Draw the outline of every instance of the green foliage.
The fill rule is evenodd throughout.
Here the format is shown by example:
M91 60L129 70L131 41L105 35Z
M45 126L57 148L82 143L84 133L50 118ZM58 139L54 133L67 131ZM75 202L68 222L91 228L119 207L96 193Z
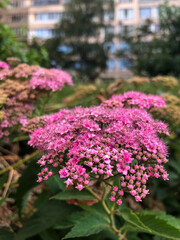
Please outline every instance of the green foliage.
M0 23L0 60L5 61L7 57L16 57L20 59L21 59L21 61L25 63L37 65L38 64L42 66L48 67L49 65L49 59L48 54L44 47L39 47L36 49L27 44L25 41L19 41L15 38L14 33L10 27L2 23Z
M8 0L0 0L0 9L3 8L3 10L6 6L7 5L11 4L10 3L10 1Z
M65 239L73 238L77 237L88 236L99 232L109 227L107 222L104 219L97 215L93 214L87 214L87 215L79 219L79 220L71 230L64 238Z
M126 209L121 209L119 214L126 220L125 226L124 224L123 229L130 231L133 231L144 232L167 238L174 239L180 239L180 219L176 219L171 216L169 216L164 213L157 212L153 211L142 211L136 214L131 211L132 210Z
M84 1L82 0L70 0L66 5L61 21L57 27L56 36L54 39L50 39L46 42L45 46L50 54L50 59L54 62L56 66L60 66L64 69L71 69L77 72L81 79L85 77L91 80L93 80L106 68L107 52L104 48L100 40L100 31L105 31L106 27L103 22L104 12L104 3L107 9L112 10L113 8L113 1L109 0L108 1L98 0L93 1L89 0ZM93 41L90 41L90 38L95 38ZM107 41L111 39L109 35Z
M179 29L180 21L180 7L164 5L159 6L159 28L158 32L153 32L152 27L153 21L149 20L146 21L145 25L137 29L137 35L133 37L124 36L124 38L130 45L131 51L134 57L134 65L132 69L136 75L142 75L148 76L165 75L171 75L180 76L180 72L179 68L180 62L180 50L179 46L180 42L179 35L180 37L180 27ZM150 37L151 41L147 41Z
M20 178L18 182L19 182L19 186L17 190L16 196L16 200L17 206L19 209L19 213L22 214L26 205L27 201L32 189L39 184L37 182L36 180L39 169L40 169L36 162L37 160L36 158L35 161L30 162ZM30 180L31 178L31 182Z
M83 189L80 193L78 190L74 189L71 190L67 190L63 192L58 193L57 195L53 196L53 199L60 200L78 199L79 200L91 200L95 198L88 192L84 190Z
M55 225L57 222L62 220L69 214L74 210L74 207L66 204L65 202L61 202L53 200L52 200L40 207L36 213L26 222L24 226L18 233L15 238L15 240L24 240L30 237L42 232L47 229Z

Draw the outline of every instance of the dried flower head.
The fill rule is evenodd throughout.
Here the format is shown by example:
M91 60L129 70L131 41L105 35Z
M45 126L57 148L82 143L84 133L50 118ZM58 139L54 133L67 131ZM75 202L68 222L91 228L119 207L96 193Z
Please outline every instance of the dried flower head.
M153 83L158 84L168 88L173 88L177 86L178 84L178 80L176 78L169 76L158 76L153 78L152 77L152 82L155 82Z

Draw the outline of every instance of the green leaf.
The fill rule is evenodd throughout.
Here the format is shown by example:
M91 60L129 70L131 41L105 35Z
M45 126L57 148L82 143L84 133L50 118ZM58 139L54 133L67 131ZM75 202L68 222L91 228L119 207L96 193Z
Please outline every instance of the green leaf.
M26 204L30 193L33 187L37 186L40 183L37 183L36 178L37 180L37 175L40 170L39 166L37 165L36 160L34 160L30 162L20 178L18 182L19 182L19 186L17 190L16 197L17 207L18 205L19 211L20 216L24 210Z
M126 221L139 229L141 229L143 231L148 231L146 232L152 231L146 227L148 226L145 226L143 222L142 223L138 216L134 213L133 213L131 209L127 208L122 208L121 210L120 208L120 213L118 215L122 216L124 219Z
M59 192L60 190L64 191L65 189L65 184L62 179L59 179L61 178L57 175L54 176L49 178L46 182L46 183L49 187L52 193L55 194Z
M93 200L94 198L95 197L88 192L89 191L83 190L81 191L74 189L70 190L67 190L63 192L61 192L51 198L54 198L52 199L63 200L75 199L82 200Z
M63 220L67 216L73 212L76 208L74 206L66 204L65 202L52 200L53 201L50 201L46 204L40 207L38 211L25 223L22 229L20 229L15 239L16 240L24 240L28 238L44 231L55 225L58 222Z
M6 231L8 230L0 229L0 240L13 240L14 238L14 233L12 232Z
M180 229L180 218L175 218L174 216L168 215L164 212L156 211L151 210L153 211L143 210L145 211L142 211L138 214L141 215L151 215L160 217L160 218L165 220L169 223L168 224L172 225L177 228Z
M127 209L121 209L119 215L123 217L126 222L123 227L125 229L129 231L141 232L145 232L151 234L164 237L170 239L180 239L180 220L175 218L171 216L169 216L164 213L152 211L142 211L138 213L133 213L130 209L126 208Z
M101 217L95 214L91 214L87 213L87 215L79 220L71 230L64 238L65 239L79 237L86 237L91 235L94 234L98 233L103 230L109 227L108 223Z
M83 211L78 211L73 213L64 220L59 223L54 227L57 229L64 229L72 227L81 219L87 215L87 212Z
M150 229L151 229L152 233L156 235L172 239L180 239L180 227L176 227L179 223L179 218L176 223L175 218L174 218L172 217L168 218L168 215L164 215L164 216L158 213L153 215L151 211L149 214L147 210L146 212L137 213L142 222ZM172 218L173 218L173 222L172 219Z

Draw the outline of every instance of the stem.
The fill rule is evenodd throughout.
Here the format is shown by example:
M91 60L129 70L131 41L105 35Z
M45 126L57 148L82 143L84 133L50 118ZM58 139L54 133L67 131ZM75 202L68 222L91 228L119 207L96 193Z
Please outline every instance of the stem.
M37 151L35 152L34 152L25 158L21 160L16 163L12 164L14 165L9 166L4 169L0 171L0 175L5 173L9 171L13 168L13 169L32 159L39 155L40 153L41 152Z
M106 190L104 188L104 192L102 198L99 197L92 189L87 186L86 185L86 189L101 203L104 209L109 217L110 223L110 227L114 233L118 236L118 240L122 240L125 239L123 240L127 239L125 238L125 234L121 234L121 229L118 230L115 225L114 217L114 213L115 203L113 205L111 209L111 210L108 208L106 204L104 199Z
M6 182L6 186L2 195L2 198L5 198L11 183L13 177L14 171L15 170L11 167L9 167L10 169L10 171L7 183Z

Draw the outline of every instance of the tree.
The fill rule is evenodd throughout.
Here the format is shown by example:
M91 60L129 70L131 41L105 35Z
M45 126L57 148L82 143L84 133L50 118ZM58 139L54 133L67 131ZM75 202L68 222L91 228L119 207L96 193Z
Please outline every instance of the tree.
M48 54L44 47L37 46L35 50L34 45L35 44L29 45L24 41L19 41L15 38L14 33L10 27L2 23L0 23L0 60L4 60L5 61L7 57L15 57L20 58L22 62L30 64L36 64L47 67L49 66L49 59Z
M137 34L132 37L124 36L124 40L130 44L130 50L132 55L127 58L132 61L133 59L133 65L132 69L135 74L142 75L152 76L161 75L169 75L180 76L180 27L180 7L164 5L159 6L159 26L155 25L151 20L147 20L144 25L137 29ZM154 32L154 27L159 29Z
M9 5L10 3L10 1L8 0L0 0L0 9L3 8L4 9L6 5Z
M67 3L65 7L65 11L60 22L57 26L56 33L56 37L47 41L45 45L50 55L53 64L57 66L59 65L65 69L72 69L76 71L80 76L87 76L92 80L96 78L106 67L107 53L106 49L103 46L102 41L104 41L101 36L103 31L106 32L106 40L109 41L112 36L108 35L108 29L109 25L104 25L104 18L105 14L109 14L109 16L113 16L113 4L111 0L106 1L102 0L85 0L72 0Z

